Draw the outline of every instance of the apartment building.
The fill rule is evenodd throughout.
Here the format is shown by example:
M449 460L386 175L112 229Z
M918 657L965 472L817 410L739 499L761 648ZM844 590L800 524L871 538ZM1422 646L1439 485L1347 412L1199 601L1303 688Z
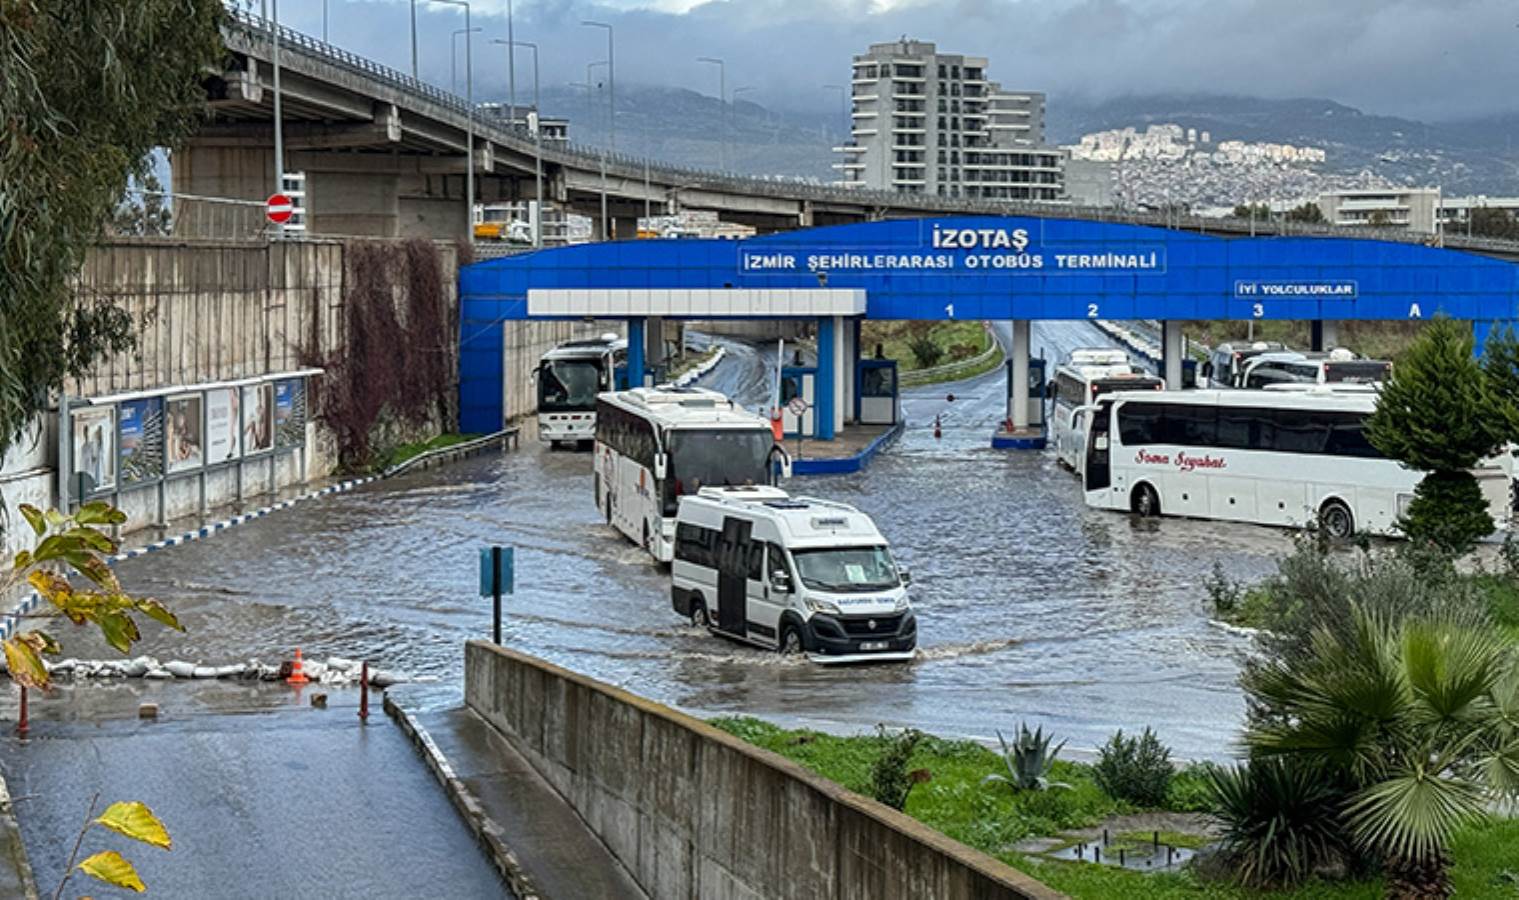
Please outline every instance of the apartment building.
M1044 144L1045 96L1038 92L1008 90L988 78L986 58L940 53L932 42L906 40L872 45L865 54L854 56L852 72L852 132L849 144L834 149L842 158L832 167L842 174L836 183L850 187L984 199L1052 201L1062 198L1065 151Z

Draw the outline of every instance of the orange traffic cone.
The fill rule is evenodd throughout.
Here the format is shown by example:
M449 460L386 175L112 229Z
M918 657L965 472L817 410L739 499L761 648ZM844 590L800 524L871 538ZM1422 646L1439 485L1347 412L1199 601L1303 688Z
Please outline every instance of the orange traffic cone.
M297 685L309 684L309 680L303 673L301 649L296 648L295 655L290 674L287 679L287 683Z

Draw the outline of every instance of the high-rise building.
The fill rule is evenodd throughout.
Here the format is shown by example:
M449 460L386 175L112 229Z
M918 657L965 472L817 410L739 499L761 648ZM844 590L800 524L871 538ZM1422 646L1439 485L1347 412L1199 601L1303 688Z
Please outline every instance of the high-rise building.
M1064 150L1044 144L1044 94L1037 92L1004 90L998 82L988 80L986 58L938 53L934 43L905 40L871 45L867 53L853 57L851 141L835 149L843 158L832 167L842 173L838 184L853 187L969 198L1054 201L1062 197Z

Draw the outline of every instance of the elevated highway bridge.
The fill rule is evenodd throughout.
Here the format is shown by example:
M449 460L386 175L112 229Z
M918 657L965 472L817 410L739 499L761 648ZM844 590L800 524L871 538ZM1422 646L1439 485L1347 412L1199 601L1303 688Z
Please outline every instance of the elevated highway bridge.
M279 31L283 132L287 170L307 173L309 230L319 235L462 237L470 109L465 99L283 26ZM764 178L679 167L562 141L541 147L544 199L600 221L605 195L609 237L633 237L638 216L675 207L716 211L724 221L747 224L764 233L815 226L943 215L1013 215L1129 223L1221 235L1352 235L1401 242L1426 242L1429 237L1396 230L1347 230L1288 223L1206 218L1155 211L1126 211L1070 205L992 201L848 189L787 178ZM273 24L245 11L230 9L224 36L228 52L225 70L205 79L213 116L174 159L173 182L176 193L260 200L273 192ZM531 134L487 114L474 111L476 202L532 200L535 188L535 143ZM1443 245L1519 261L1519 243L1446 235Z

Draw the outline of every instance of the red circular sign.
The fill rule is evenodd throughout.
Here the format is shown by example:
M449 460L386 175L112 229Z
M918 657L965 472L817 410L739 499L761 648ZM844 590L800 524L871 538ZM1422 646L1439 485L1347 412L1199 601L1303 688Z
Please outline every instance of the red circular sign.
M276 192L266 200L266 216L272 222L278 224L286 223L292 217L294 210L293 201L287 196Z

